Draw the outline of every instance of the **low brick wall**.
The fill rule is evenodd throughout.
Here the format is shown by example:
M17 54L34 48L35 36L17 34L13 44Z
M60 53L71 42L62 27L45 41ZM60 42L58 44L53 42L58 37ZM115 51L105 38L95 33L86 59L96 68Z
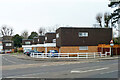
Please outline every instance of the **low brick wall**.
M45 52L45 47L32 47L32 50L36 50L35 49L40 52L44 52L43 51ZM58 47L47 47L47 52L50 50L57 50L59 53L59 51Z
M79 50L79 46L68 46L66 47L61 47L59 48L61 53L76 53L89 52L97 52L98 50L98 46L88 46L88 50Z

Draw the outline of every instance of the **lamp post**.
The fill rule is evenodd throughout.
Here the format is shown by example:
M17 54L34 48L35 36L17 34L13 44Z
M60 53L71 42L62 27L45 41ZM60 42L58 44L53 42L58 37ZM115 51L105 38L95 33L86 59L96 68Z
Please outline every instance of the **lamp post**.
M110 42L111 50L111 57L113 57L113 48L114 44L112 39Z

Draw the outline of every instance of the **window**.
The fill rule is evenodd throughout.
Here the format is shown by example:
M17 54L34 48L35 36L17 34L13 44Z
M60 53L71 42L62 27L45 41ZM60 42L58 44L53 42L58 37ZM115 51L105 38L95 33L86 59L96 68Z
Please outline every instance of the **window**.
M56 39L53 39L53 43L56 43Z
M81 46L80 45L79 50L88 50L88 46Z
M47 37L45 37L45 40L47 40Z
M59 33L57 33L56 36L56 38L59 38Z
M25 42L25 44L31 44L31 42L27 41L29 42Z
M79 37L88 37L88 32L80 32L78 33Z
M6 43L6 46L12 46L12 44L10 43Z

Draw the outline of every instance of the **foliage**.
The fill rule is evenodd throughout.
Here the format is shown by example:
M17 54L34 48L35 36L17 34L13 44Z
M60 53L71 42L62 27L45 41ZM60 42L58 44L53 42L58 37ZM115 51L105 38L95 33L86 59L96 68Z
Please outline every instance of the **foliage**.
M120 37L118 38L114 38L113 40L114 44L120 44L120 40L119 42L120 38Z
M113 12L111 16L113 20L112 19L112 23L113 25L118 22L118 20L120 17L120 10L119 5L120 7L120 1L116 2L111 2L108 6L112 8L113 8L117 7L116 8Z
M33 39L34 37L38 37L38 33L36 32L31 32L31 35L27 38L29 39Z
M23 37L21 36L18 35L20 34L15 34L17 35L14 35L12 39L14 42L14 46L17 47L22 47L22 41Z

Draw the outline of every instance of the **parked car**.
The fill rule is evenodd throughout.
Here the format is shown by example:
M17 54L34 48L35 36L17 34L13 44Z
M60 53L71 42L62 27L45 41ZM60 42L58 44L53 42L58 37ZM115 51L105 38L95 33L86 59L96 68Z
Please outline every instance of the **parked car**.
M30 50L24 53L29 56L30 56L31 53L43 53L35 50Z
M24 49L24 54L25 54L30 51L32 50L30 49L26 49L25 51Z
M5 50L5 53L12 53L12 50Z
M1 49L0 54L5 54L5 52L6 51L2 50Z
M56 50L52 50L48 51L47 57L58 57L58 51Z

